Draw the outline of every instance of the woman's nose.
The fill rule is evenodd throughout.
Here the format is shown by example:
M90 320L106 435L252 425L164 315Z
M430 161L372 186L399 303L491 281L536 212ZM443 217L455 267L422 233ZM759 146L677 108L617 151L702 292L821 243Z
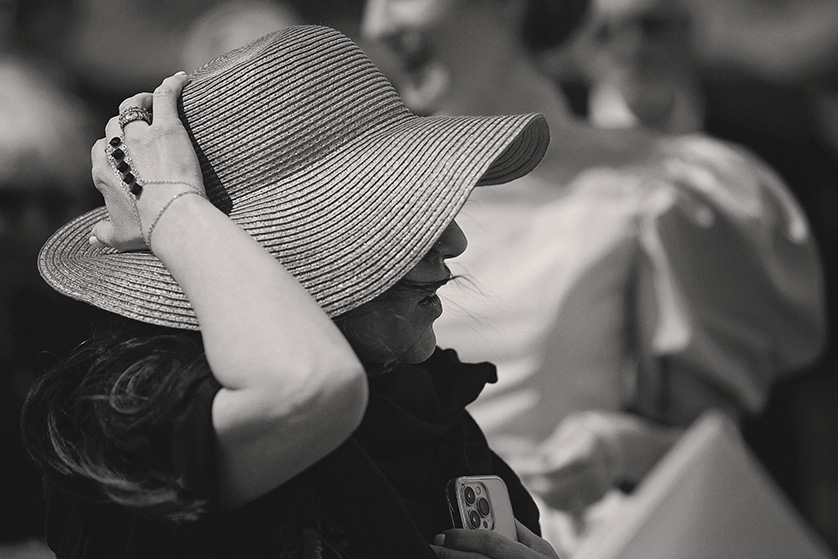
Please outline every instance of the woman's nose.
M467 239L463 231L454 220L445 229L436 243L433 250L439 254L444 259L457 257L464 252L467 246Z

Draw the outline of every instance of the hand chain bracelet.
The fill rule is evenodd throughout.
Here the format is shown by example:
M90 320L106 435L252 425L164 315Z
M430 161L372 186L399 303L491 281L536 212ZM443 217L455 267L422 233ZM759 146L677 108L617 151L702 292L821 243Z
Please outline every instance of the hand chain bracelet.
M205 193L200 189L187 181L171 180L142 180L139 175L127 150L123 134L111 139L105 149L108 160L115 174L119 179L121 185L131 201L135 218L142 238L147 247L151 250L150 238L154 229L162 215L176 199L188 194L196 194L206 199ZM143 191L144 186L151 184L182 184L187 186L191 189L176 194L161 207L148 229L147 233L143 233L137 202Z

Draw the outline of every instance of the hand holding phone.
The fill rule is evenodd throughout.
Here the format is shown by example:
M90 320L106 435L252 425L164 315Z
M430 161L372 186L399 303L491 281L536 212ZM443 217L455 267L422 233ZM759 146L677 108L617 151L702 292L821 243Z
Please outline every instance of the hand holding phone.
M452 529L436 536L434 543L431 547L438 559L460 559L466 556L471 557L476 555L490 559L560 559L558 555L548 542L534 534L522 524L516 520L518 537L517 541L502 536L497 532L486 530Z
M489 530L494 531L517 542L517 534L513 510L507 489L502 479L497 476L464 476L450 480L446 488L446 495L449 509L454 527L475 530Z

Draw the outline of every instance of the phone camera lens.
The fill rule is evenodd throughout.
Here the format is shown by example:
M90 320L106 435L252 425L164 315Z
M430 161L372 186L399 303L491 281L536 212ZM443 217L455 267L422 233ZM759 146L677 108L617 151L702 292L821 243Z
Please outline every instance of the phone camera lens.
M466 502L468 505L472 505L475 501L475 494L474 490L470 487L466 486L464 490L464 494Z
M472 526L472 527L476 529L480 527L481 520L479 515L476 510L471 510L469 513L469 519Z
M482 516L487 516L490 510L490 506L488 500L484 498L480 498L477 503L477 507L479 511Z

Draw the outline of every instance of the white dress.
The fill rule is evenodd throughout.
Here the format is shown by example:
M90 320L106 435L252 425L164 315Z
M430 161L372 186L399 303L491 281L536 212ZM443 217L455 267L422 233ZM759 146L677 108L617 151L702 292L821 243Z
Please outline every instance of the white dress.
M435 326L439 346L455 348L464 361L489 361L497 364L499 381L487 387L470 409L494 448L505 457L547 438L568 413L590 409L621 410L637 398L638 361L660 357L732 395L744 411L757 411L764 405L769 387L777 377L794 372L817 357L825 335L824 300L820 259L804 215L779 178L750 154L699 134L663 139L650 159L630 167L589 169L568 184L548 184L527 176L509 185L477 188L457 218L470 243L466 252L449 263L454 274L464 276L441 291L446 310Z

